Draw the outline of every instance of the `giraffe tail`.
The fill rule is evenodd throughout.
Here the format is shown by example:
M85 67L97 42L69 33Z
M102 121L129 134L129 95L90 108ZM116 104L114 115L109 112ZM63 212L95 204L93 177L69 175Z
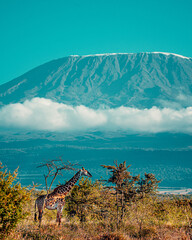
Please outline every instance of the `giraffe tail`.
M37 204L35 200L35 209L34 220L36 223L37 219L37 215L36 208Z

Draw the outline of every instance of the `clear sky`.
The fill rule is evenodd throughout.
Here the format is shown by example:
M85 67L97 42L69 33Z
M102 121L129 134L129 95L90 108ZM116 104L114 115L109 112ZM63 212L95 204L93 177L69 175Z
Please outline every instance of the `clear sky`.
M177 53L192 58L192 0L0 0L0 84L7 82L19 76L35 67L51 60L70 55L81 55L101 53L128 52L152 52L156 51Z

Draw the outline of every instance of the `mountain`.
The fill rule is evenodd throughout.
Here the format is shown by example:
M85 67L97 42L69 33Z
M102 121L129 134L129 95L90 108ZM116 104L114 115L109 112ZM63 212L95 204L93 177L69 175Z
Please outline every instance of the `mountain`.
M84 105L93 108L97 108L103 105L110 107L114 107L125 106L143 108L151 108L152 106L163 107L184 107L191 106L192 102L192 58L189 58L174 54L162 53L140 53L136 54L107 54L84 56L71 56L52 61L38 67L11 81L0 86L0 105L19 102L23 102L34 97L42 97L51 99L55 101L71 105Z
M38 67L11 81L0 86L0 106L24 101L35 97L48 98L60 103L77 106L81 104L95 109L105 106L112 108L122 106L136 107L141 109L156 106L160 108L166 107L179 109L192 106L192 59L174 54L162 53L139 53L137 54L108 54L84 56L71 56L52 61ZM192 188L192 137L190 133L169 132L157 133L132 133L128 131L118 130L113 132L96 130L60 132L48 131L20 128L16 129L0 128L0 159L11 171L19 166L19 179L23 185L30 185L32 181L42 184L44 183L43 174L37 167L42 161L56 159L61 156L65 160L79 163L89 169L95 179L108 177L101 164L111 165L115 159L121 162L126 160L128 165L131 164L131 172L135 174L154 173L157 178L162 181L160 186L167 187L185 187ZM186 124L180 121L181 128ZM176 119L180 118L180 114L176 114ZM187 119L189 126L191 117ZM15 112L19 114L16 107Z

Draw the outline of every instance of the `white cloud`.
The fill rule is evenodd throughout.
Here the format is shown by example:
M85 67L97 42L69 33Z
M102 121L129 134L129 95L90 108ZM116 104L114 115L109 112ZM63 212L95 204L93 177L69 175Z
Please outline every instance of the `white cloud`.
M75 131L80 130L85 131L90 129L105 130L110 130L114 131L119 130L124 130L130 132L147 132L151 133L164 132L175 132L192 133L192 107L184 108L177 110L169 108L159 109L156 107L149 109L141 109L125 107L100 109L95 110L81 105L75 107L55 102L49 99L39 98L33 98L32 100L28 100L23 103L10 104L5 106L0 109L0 128L17 128L37 130L60 131Z

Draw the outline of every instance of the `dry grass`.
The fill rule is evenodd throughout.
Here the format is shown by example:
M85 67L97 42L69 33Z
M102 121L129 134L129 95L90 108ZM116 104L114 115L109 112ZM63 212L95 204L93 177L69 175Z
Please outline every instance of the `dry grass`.
M192 229L187 227L179 228L172 227L168 226L163 226L159 227L155 226L144 226L140 232L136 225L127 224L120 228L119 230L111 229L108 224L100 223L84 223L84 225L77 222L69 222L63 217L61 226L59 226L51 220L49 223L47 220L43 220L41 228L38 227L38 223L35 223L30 219L21 223L5 240L20 240L24 239L37 240L81 240L85 239L90 240L134 240L138 239L155 240L172 240L176 239L187 240L192 240Z
M27 239L36 240L81 240L85 239L90 240L135 240L139 239L148 240L192 240L192 209L184 206L180 204L178 207L171 199L161 201L158 205L152 201L147 200L147 202L133 204L128 210L129 210L124 222L118 229L114 220L109 219L94 220L90 220L82 224L76 217L71 218L70 220L65 217L63 217L61 226L58 226L55 221L56 219L56 212L54 211L45 210L41 228L38 227L38 223L34 221L34 209L31 209L31 206L34 206L34 196L30 203L25 207L25 211L29 211L30 215L13 230L10 235L5 237L6 240L23 240ZM158 211L152 209L152 206L157 206Z

